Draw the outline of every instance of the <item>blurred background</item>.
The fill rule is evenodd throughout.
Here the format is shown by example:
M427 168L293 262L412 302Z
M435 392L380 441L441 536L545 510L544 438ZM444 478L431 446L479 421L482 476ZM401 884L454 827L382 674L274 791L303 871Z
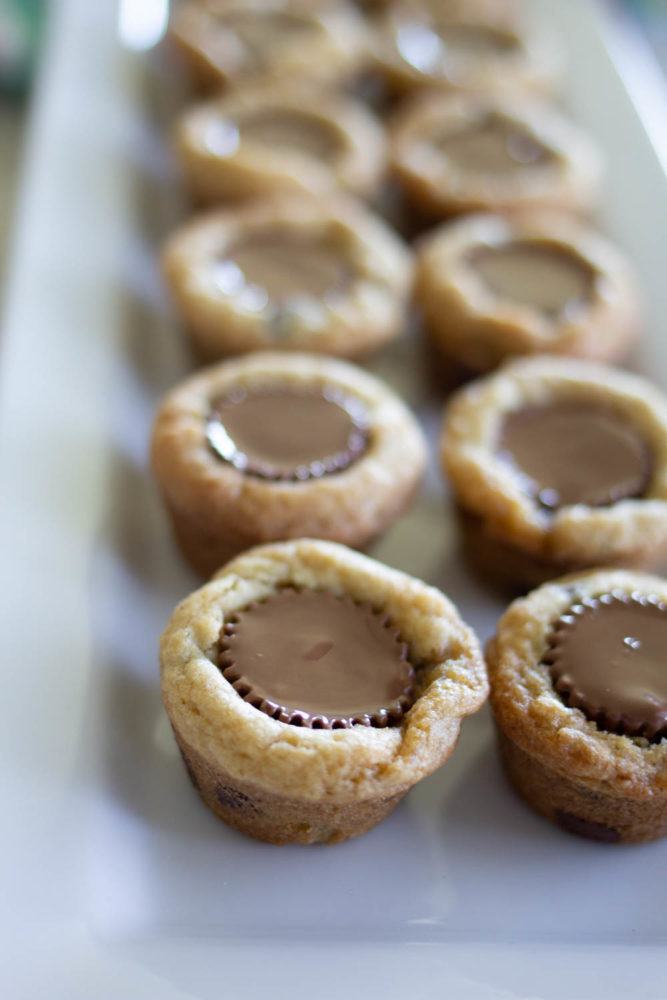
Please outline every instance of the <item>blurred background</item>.
M2 298L3 282L10 249L13 216L20 187L22 159L32 97L39 72L40 56L48 40L49 20L61 0L0 0L0 304ZM667 76L667 0L602 0L608 4L611 16L619 19L628 32L643 35L654 50L664 71ZM120 4L123 0L91 0L91 2L116 2ZM151 0L133 0L139 5Z

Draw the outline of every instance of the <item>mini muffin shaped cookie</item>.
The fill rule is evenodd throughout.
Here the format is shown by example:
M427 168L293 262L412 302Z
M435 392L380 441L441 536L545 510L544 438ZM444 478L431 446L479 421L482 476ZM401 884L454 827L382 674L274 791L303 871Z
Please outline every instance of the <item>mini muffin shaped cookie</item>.
M451 92L548 93L554 89L560 67L560 54L552 36L501 12L494 14L487 10L424 2L401 2L390 6L378 23L374 49L378 67L391 88L399 93L423 89L440 89Z
M417 300L422 309L430 338L446 357L478 372L495 367L508 356L541 353L572 355L611 363L623 359L638 335L641 315L640 298L634 273L619 250L601 236L565 217L551 213L516 216L510 220L496 215L477 215L443 226L424 238L419 246L417 273Z
M233 201L281 191L326 195L339 188L361 195L370 194L378 184L385 168L386 150L384 131L370 111L354 100L301 85L265 85L246 86L217 100L187 109L176 126L176 144L189 189L200 202Z
M325 538L364 548L406 509L420 483L425 461L425 445L416 421L398 397L380 381L352 365L316 356L261 353L227 362L198 373L168 394L158 413L153 434L152 461L183 555L200 574L209 575L240 550L262 542L305 536Z
M564 573L595 566L613 565L644 569L657 566L667 553L667 400L653 385L639 377L587 362L547 357L515 361L455 394L445 414L441 447L442 460L460 508L465 545L475 565L494 578L522 589Z
M477 639L439 590L337 544L303 539L253 549L222 568L215 578L178 605L162 639L160 654L163 700L188 771L203 801L222 820L246 834L273 843L339 842L366 832L387 816L414 784L442 765L454 750L463 718L479 709L488 692L485 671Z
M354 72L367 53L366 29L358 12L342 0L184 0L177 8L171 23L171 38L185 59L195 84L202 90L215 90L227 85L237 85L261 76L281 80L310 79L333 82Z
M412 257L409 250L381 219L365 209L361 204L341 196L324 201L306 196L286 195L204 214L177 231L168 241L163 258L166 277L198 358L209 362L225 356L269 348L288 351L305 350L350 358L365 357L397 335L402 330L412 279Z
M550 105L519 96L478 95L470 96L429 93L421 95L399 111L391 130L390 165L408 200L419 210L433 218L474 211L508 212L523 209L556 209L576 214L588 212L594 205L601 174L601 157L591 139Z
M623 571L596 571L547 583L507 610L487 651L493 712L497 723L501 753L508 776L520 795L537 811L570 832L609 843L653 840L667 834L667 671L664 658L667 647L667 583L661 578Z

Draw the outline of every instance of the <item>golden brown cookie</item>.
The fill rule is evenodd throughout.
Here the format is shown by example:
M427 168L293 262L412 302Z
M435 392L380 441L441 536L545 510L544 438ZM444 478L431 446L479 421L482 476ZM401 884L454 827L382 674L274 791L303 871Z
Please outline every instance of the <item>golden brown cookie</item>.
M407 103L397 114L390 133L390 166L406 197L416 209L435 219L473 211L511 212L519 210L554 209L574 214L585 214L595 206L601 175L601 157L592 140L551 105L525 97L496 95L453 95L425 92Z
M399 398L379 380L351 365L324 357L295 354L259 353L214 366L189 378L168 395L158 412L153 435L152 464L184 556L201 575L209 575L237 552L259 543L302 536L327 538L363 549L407 508L420 482L425 462L425 443L415 419Z
M316 195L327 195L341 188L360 195L371 195L379 183L386 166L386 145L383 128L370 111L356 101L308 84L266 84L250 85L219 98L187 109L177 123L175 134L177 150L189 191L202 203L231 202L278 192L304 192Z
M595 566L622 566L642 569L656 567L667 555L667 401L660 391L643 378L593 363L545 356L508 363L492 375L476 381L454 395L445 413L440 455L462 515L465 546L474 563L489 576L521 589L568 572Z
M390 6L377 22L374 43L376 65L392 92L406 93L427 89L437 89L447 92L477 93L482 92L547 95L554 91L560 72L561 54L553 36L533 25L509 16L505 10L494 12L481 7L422 2L399 0Z
M351 358L364 358L396 336L403 328L412 279L412 253L383 221L358 202L342 196L322 200L302 195L286 195L225 209L214 210L186 224L168 240L163 257L166 276L178 310L187 329L196 355L204 362L230 355L265 349L309 351Z
M611 843L653 840L667 834L667 677L664 654L667 643L667 583L661 578L622 571L599 570L547 583L512 605L498 623L497 633L487 650L492 706L498 729L500 750L508 776L519 794L537 811L570 832Z
M488 689L479 643L445 596L428 585L337 544L301 539L253 549L224 567L215 578L178 605L162 639L160 657L164 703L188 771L203 801L226 823L253 837L275 843L338 842L366 832L388 815L412 786L443 764L454 750L462 719L480 708Z
M332 82L343 79L355 71L367 55L367 36L363 20L357 11L342 0L184 0L177 7L170 25L170 37L186 62L194 83L203 91L220 90L223 86L239 85L260 77L284 81L299 79Z
M417 258L416 294L430 338L446 359L452 359L476 372L494 368L508 357L527 354L561 354L614 363L626 356L639 334L641 312L640 297L634 272L620 251L602 236L564 216L549 213L518 215L510 219L495 215L474 215L446 225L428 234L420 243Z

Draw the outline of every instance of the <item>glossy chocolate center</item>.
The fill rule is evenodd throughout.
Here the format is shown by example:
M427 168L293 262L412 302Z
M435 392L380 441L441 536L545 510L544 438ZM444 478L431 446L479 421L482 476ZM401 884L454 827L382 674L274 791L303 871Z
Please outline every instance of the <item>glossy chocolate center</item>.
M348 263L338 250L324 239L311 238L277 230L269 230L248 235L229 248L224 259L216 267L216 281L223 291L234 294L251 289L265 305L268 299L279 302L292 296L307 295L318 299L343 290L349 282L351 273Z
M435 75L454 76L469 63L476 63L515 52L519 42L513 34L483 25L447 23L431 24L418 20L406 20L397 26L395 37L397 49L402 59L419 72Z
M644 737L655 742L667 735L667 607L656 598L608 594L571 607L556 623L544 661L548 666L556 690L568 706L581 709L587 717L609 732Z
M321 161L330 161L342 150L341 134L336 127L316 115L289 109L276 109L258 112L241 118L239 122L239 130L242 138L259 142L273 149L297 151Z
M210 445L219 456L242 471L270 479L304 480L343 470L360 457L366 447L368 438L367 415L363 403L331 387L310 390L285 384L252 388L238 388L213 403L207 426L207 437Z
M478 247L470 254L470 264L489 289L500 297L531 305L552 316L573 315L589 301L593 288L595 272L582 258L561 248L545 246L537 243L518 241L495 247Z
M396 724L411 703L415 672L406 658L406 647L384 617L346 597L340 598L329 592L285 590L241 612L222 631L220 665L224 676L245 700L280 721L317 728L346 728L354 724L381 726Z
M310 18L289 12L276 10L233 10L228 12L222 11L217 15L212 11L214 20L221 28L229 30L235 37L237 45L242 47L244 60L248 67L260 68L264 66L268 55L275 46L293 37L302 37L306 41L308 33L314 30L315 24Z
M580 503L592 506L606 506L625 498L642 496L649 483L652 463L650 450L644 438L621 416L600 406L564 401L525 407L507 416L502 427L499 443L499 453L519 469L525 478L524 489L543 506L550 509Z
M485 174L512 173L526 169L551 165L556 155L529 133L524 127L494 112L483 119L455 132L449 132L436 141L436 145L453 164L462 171Z

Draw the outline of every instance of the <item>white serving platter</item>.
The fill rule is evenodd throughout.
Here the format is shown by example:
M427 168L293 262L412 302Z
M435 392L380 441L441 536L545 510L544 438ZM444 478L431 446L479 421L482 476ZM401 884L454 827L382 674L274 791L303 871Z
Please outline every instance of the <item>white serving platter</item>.
M147 470L147 445L155 400L188 369L159 279L154 247L181 213L159 125L179 88L165 69L157 79L146 57L120 46L113 0L55 2L28 152L5 318L0 395L0 563L4 649L0 713L2 791L0 929L3 995L9 998L143 998L378 997L450 997L456 1000L614 1000L631 995L664 1000L667 953L664 916L667 842L622 849L579 841L542 821L516 800L499 772L487 710L468 721L453 760L414 790L389 820L361 840L330 848L277 848L252 842L225 828L201 805L182 770L160 702L155 645L175 603L197 584L177 557ZM647 300L647 336L636 365L667 387L665 236L667 232L667 110L647 51L610 30L603 8L585 0L535 0L534 7L566 39L570 52L567 102L605 147L610 163L601 221L638 263ZM434 461L420 504L380 544L375 554L444 588L484 639L490 634L503 605L474 582L461 561ZM442 403L420 379L414 344L407 338L372 366L396 385L434 432Z

